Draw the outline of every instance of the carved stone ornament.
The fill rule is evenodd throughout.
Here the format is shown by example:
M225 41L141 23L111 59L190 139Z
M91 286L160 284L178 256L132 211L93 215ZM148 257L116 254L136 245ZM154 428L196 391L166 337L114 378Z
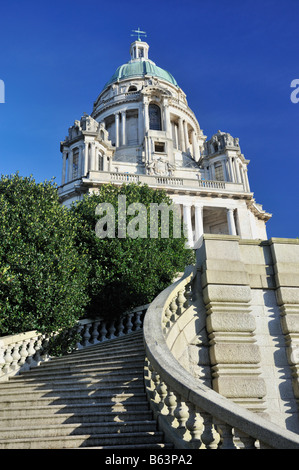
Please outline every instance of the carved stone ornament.
M175 169L175 165L173 165L166 161L165 159L159 158L158 160L154 160L154 161L146 165L147 174L151 175L164 176L172 176Z

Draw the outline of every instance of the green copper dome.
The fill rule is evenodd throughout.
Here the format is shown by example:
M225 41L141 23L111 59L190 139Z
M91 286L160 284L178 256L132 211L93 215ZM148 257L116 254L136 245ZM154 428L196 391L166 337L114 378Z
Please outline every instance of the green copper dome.
M105 84L104 89L111 84L117 81L137 77L143 77L147 75L159 78L165 80L173 85L178 86L177 82L171 74L165 70L157 66L150 60L138 60L132 61L118 67L116 71L108 82Z

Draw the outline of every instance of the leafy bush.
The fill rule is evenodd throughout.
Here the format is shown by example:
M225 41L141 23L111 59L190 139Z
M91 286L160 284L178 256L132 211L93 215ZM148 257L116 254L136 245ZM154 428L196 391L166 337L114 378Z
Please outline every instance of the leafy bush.
M52 332L62 328L71 327L83 314L87 299L86 291L88 276L87 258L77 238L77 220L72 212L61 206L58 200L57 189L53 182L36 183L32 177L23 178L18 175L2 176L0 180L0 212L1 216L0 233L0 336L31 330L37 330L41 332Z
M185 237L173 238L172 214L170 211L169 238L161 238L161 217L158 224L158 238L150 238L150 213L149 208L151 203L171 205L171 201L164 191L151 189L146 185L126 184L122 186L108 184L101 187L98 194L86 195L83 199L72 206L71 212L78 220L77 240L88 254L90 268L89 272L88 295L90 299L87 309L87 317L96 316L115 317L129 309L152 301L158 293L170 284L177 273L183 271L186 266L194 261L193 251L185 248ZM125 238L118 238L118 225L121 221L119 216L118 195L126 196L126 207L133 203L142 203L147 209L147 214L140 223L146 225L146 238L132 238L127 235ZM110 203L115 209L115 225L116 229L115 238L98 238L95 232L97 221L101 220L106 211L101 215L94 214L99 203ZM124 222L127 228L136 215L127 215Z

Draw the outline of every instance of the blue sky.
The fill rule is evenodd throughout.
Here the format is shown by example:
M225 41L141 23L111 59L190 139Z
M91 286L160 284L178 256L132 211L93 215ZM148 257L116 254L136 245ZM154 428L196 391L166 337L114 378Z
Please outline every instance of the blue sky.
M91 113L94 101L117 67L130 59L131 30L139 27L147 32L147 41L150 45L149 56L156 64L172 73L186 94L189 105L196 115L202 129L209 139L219 129L239 138L242 152L249 161L249 178L254 197L273 217L268 224L268 237L299 237L298 185L299 167L299 103L295 104L290 101L292 79L299 79L299 26L299 0L208 0L155 0L141 1L64 0L47 2L34 0L11 0L0 5L0 78L5 84L5 103L0 103L0 174L11 174L17 171L22 175L33 175L38 182L55 177L59 185L61 176L61 157L59 145L67 133L68 127L85 112Z

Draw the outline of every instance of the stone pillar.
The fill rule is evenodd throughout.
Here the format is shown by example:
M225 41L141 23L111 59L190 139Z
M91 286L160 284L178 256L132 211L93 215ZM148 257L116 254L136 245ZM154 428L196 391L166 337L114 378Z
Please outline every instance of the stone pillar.
M167 101L164 101L164 129L166 133L167 137L170 137L171 130L170 117L168 103Z
M68 182L72 180L73 174L73 152L71 149L68 154Z
M227 209L227 220L229 232L230 235L236 235L236 230L234 216L234 210L232 209Z
M248 176L248 171L247 166L245 169L244 167L244 171L245 183L246 189L249 193L250 192L250 188Z
M115 113L115 144L116 148L119 147L119 113Z
M149 129L149 108L148 101L146 100L144 100L144 105L143 109L144 113L144 129L145 133L147 133Z
M186 233L185 232L188 241L187 242L187 243L189 247L193 247L193 235L192 228L191 209L191 204L188 204L184 203L183 208L183 217Z
M239 164L237 160L237 158L235 158L235 169L236 173L237 183L241 183L242 181L240 173L240 169Z
M184 119L183 125L184 129L184 135L185 147L185 151L187 152L189 148L189 143L188 134L187 123Z
M202 268L202 287L207 316L206 325L210 346L209 350L212 369L212 385L214 390L237 403L246 407L252 411L263 412L265 408L264 398L266 394L266 388L264 380L260 376L261 372L260 363L261 357L259 347L256 343L254 332L256 328L255 318L250 308L251 294L248 275L241 259L239 239L228 236L218 237L204 234L201 248L197 250L197 259Z
M192 131L192 143L193 157L195 161L198 161L200 157L199 149L197 139L196 133L194 129Z
M285 341L288 361L292 372L292 382L294 394L299 405L299 311L299 239L290 240L275 238L269 240L272 255L276 286L277 286L276 294L277 302L280 308L281 316L281 324L283 333L285 337Z
M179 149L183 152L185 152L186 151L184 135L183 122L182 118L179 117Z
M198 241L203 234L203 206L200 204L195 204L195 243Z
M229 173L229 179L231 182L235 182L233 181L235 180L234 175L232 161L232 157L228 157Z
M86 176L89 170L89 145L86 141L85 143L84 152L84 175Z
M61 183L62 185L65 184L66 174L66 167L67 157L67 153L64 149L63 154L63 160L62 175L62 179Z
M122 111L121 115L122 119L122 145L125 146L126 144L126 111Z

